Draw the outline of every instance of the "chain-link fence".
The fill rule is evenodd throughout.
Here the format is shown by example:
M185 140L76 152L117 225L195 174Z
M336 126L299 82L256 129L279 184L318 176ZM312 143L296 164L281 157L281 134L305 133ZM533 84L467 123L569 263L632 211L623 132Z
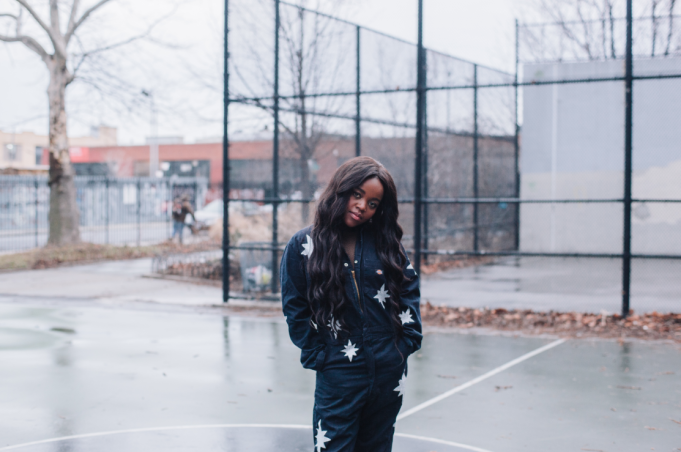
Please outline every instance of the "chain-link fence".
M172 203L174 199L186 196L195 209L202 207L207 188L207 181L203 178L112 178L76 176L75 180L77 201L80 215L80 232L82 240L90 243L137 246L162 242L172 235ZM0 253L26 250L46 245L49 233L50 190L47 177L13 176L0 176Z
M424 48L420 59L417 45L331 16L280 1L239 2L229 1L229 124L230 151L239 153L244 141L272 140L269 148L258 149L249 160L236 155L230 160L230 203L262 202L277 206L263 224L230 211L230 226L237 243L230 243L231 250L252 249L241 241L258 241L270 235L272 291L277 291L279 252L294 232L312 223L316 199L339 165L357 155L368 155L380 161L393 174L398 190L405 247L425 257L462 250L480 253L487 251L510 252L518 248L517 206L507 200L518 198L515 75ZM424 98L420 123L414 114L420 97ZM416 68L419 60L425 70L419 78Z
M315 200L339 165L356 155L374 156L391 172L397 184L405 246L411 251L415 266L448 256L494 256L496 265L484 283L503 281L505 293L522 292L529 299L545 300L570 294L574 305L560 304L563 309L629 311L631 295L638 310L666 306L660 299L667 300L673 310L681 290L668 282L677 280L681 247L679 124L681 62L675 17L619 18L536 24L516 24L516 71L509 73L446 55L325 14L276 0L248 1L227 1L226 67L225 144L258 140L263 143L251 159L230 159L231 148L225 145L225 158L233 169L225 173L231 203L259 202L275 206L258 224L239 215L229 217L233 235L224 250L252 249L240 243L271 237L271 250L272 292L277 292L278 261L283 245L293 233L312 222ZM225 301L230 286L224 275ZM505 297L486 297L496 303Z
M681 56L678 33L679 18L674 16L634 18L629 10L629 18L604 17L600 20L578 20L570 22L523 24L517 26L518 58L522 77L520 85L523 115L519 231L521 253L537 253L538 257L526 260L528 267L560 266L561 271L552 273L551 283L556 292L569 291L590 299L614 311L619 304L625 314L631 307L640 310L679 310L677 302L681 293L677 275L681 267L681 192L679 184L671 182L681 176L679 105L681 89Z

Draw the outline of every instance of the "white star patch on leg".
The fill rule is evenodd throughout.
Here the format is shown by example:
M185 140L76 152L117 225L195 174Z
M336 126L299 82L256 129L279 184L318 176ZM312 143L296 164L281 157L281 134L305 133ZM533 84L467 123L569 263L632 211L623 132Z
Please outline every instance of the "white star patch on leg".
M337 335L340 330L341 330L341 326L339 321L334 319L333 314L327 325L327 327L330 329L333 334L335 339L337 339Z
M398 387L394 388L394 392L398 392L399 397L403 396L406 391L406 374L403 374L402 378L399 381Z
M325 444L325 443L330 441L330 438L329 438L324 435L328 432L323 430L322 431L321 420L319 420L317 429L317 433L315 437L316 439L316 444L315 446L318 452L322 451L320 450L322 449L326 449Z
M411 315L410 309L408 307L407 310L398 315L403 325L409 323L413 323L414 321Z
M344 353L346 357L348 357L350 362L352 362L352 358L357 355L358 347L357 349L354 343L353 345L349 339L347 346L345 344L344 349L340 352Z
M385 309L385 307L384 303L385 303L387 298L390 298L390 296L385 288L385 284L383 284L380 290L377 291L377 296L376 294L373 298L377 299L380 304L381 302L381 306Z
M306 234L306 243L302 244L304 250L300 253L305 256L310 257L313 251L314 247L313 242L310 236Z

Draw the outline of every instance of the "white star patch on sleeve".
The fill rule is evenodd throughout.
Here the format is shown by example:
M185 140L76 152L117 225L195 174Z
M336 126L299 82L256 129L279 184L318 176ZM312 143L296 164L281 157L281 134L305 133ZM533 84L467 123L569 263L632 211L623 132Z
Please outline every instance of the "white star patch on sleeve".
M410 269L410 270L414 271L415 275L416 273L416 272L412 264L411 265L411 261L408 266L407 265L406 269Z
M333 314L327 325L327 327L330 329L333 334L335 339L337 339L337 335L340 330L341 330L341 326L339 321L334 319Z
M376 294L373 298L377 299L380 304L381 302L381 306L385 309L385 307L384 303L385 303L387 298L390 298L390 296L385 288L385 284L383 284L380 290L377 291L377 296Z
M403 374L402 378L399 381L398 387L394 388L394 392L398 392L399 397L403 396L406 391L406 374Z
M315 435L316 440L316 444L315 446L318 452L322 451L320 450L322 449L326 449L325 444L325 443L330 441L330 438L329 438L324 435L328 432L323 430L321 424L321 420L319 420L317 430L316 437Z
M314 247L312 239L311 239L310 235L306 235L306 243L301 244L303 245L304 250L300 253L305 256L310 257L313 251Z
M411 315L410 309L408 307L405 311L398 315L403 325L409 323L413 323L414 321Z
M316 323L310 319L310 321L316 332L317 330L318 332L318 327Z
M346 357L348 357L350 362L352 362L352 358L357 355L358 347L357 349L354 343L353 345L349 339L347 346L345 344L344 349L340 352L344 353Z

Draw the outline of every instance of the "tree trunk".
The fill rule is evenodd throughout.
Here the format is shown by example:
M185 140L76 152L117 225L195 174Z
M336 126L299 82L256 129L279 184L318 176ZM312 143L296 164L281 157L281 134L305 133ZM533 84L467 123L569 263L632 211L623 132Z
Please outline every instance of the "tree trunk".
M67 117L65 109L65 91L70 79L65 60L57 56L52 56L48 64L50 73L50 81L48 89L49 109L49 177L50 195L49 228L48 244L57 246L68 245L80 242L79 219L79 212L76 200L76 192L74 178L74 171L70 161L67 133Z

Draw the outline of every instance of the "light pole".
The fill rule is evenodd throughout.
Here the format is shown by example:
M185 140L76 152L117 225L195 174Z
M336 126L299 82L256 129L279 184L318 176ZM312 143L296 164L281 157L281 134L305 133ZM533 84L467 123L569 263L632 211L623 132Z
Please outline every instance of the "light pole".
M158 134L157 115L153 93L146 90L142 90L141 94L149 98L150 102L151 117L150 120L150 131L151 135L149 139L150 152L149 159L149 177L158 177L159 161Z

